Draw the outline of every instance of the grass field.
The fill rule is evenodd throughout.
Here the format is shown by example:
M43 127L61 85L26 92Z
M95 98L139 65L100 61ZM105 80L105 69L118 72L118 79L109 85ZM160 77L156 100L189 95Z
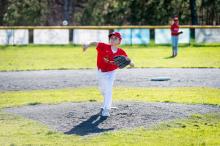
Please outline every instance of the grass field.
M87 146L112 145L118 145L123 146L127 145L174 146L183 146L196 145L203 146L207 145L214 146L220 145L220 113L212 113L205 115L193 115L186 119L164 122L154 127L147 129L143 128L129 129L124 129L117 131L106 132L96 136L82 137L75 135L65 135L62 133L49 130L46 126L34 121L26 119L22 117L5 113L1 110L2 108L29 105L33 105L45 103L52 104L67 102L83 102L87 101L94 102L101 102L102 98L96 87L89 87L87 88L71 88L52 90L13 91L0 91L0 145L55 145L59 146L64 145L83 145ZM36 46L30 45L28 46L0 46L0 71L36 70L63 69L71 69L92 68L96 68L96 52L95 47L90 48L87 53L82 53L81 46ZM175 58L170 58L171 50L171 46L157 46L152 45L148 46L122 46L138 68L147 67L188 68L220 68L220 45L206 46L183 46L179 47L179 55ZM220 106L220 88L192 87L160 88L146 88L116 87L113 92L113 101L133 101L156 102L172 102L190 104L207 104Z
M87 53L82 53L81 46L34 46L28 45L30 46L9 46L5 47L1 46L0 53L0 71L30 70L37 70L60 69L68 69L91 68L96 68L96 52L95 47L90 47ZM210 47L208 46L199 47L191 46L185 46L179 47L179 55L175 58L170 58L171 52L171 46L122 46L127 52L130 57L134 62L136 67L140 68L143 67L160 67L177 68L181 67L188 68L192 67L195 68L220 68L220 46L215 46Z
M148 129L140 128L129 130L123 130L112 132L104 133L101 135L89 137L81 137L74 135L65 135L61 133L48 130L48 128L43 125L33 121L25 119L21 117L10 115L0 112L0 145L4 146L7 145L51 145L56 146L65 145L69 146L76 145L92 146L97 145L97 146L104 145L117 145L124 146L131 145L129 146L135 145L166 146L187 146L191 145L200 146L216 146L220 145L219 137L220 133L220 114L196 115L184 120L177 120L170 122L163 123L155 127Z
M113 100L116 101L118 100L123 101L123 100L128 101L135 101L156 102L171 102L191 104L207 104L220 105L220 89L216 88L198 88L194 87L176 88L134 88L122 87L120 88L115 88L113 92ZM50 103L55 104L53 103L68 102L76 102L95 101L100 102L102 101L102 97L99 92L97 88L93 87L88 88L78 88L70 89L48 90L40 90L24 91L20 91L0 92L0 108L15 106L26 105L33 105L43 103Z
M168 145L187 145L211 145L215 146L220 144L219 140L220 136L220 113L216 113L205 115L194 115L187 119L183 120L178 120L162 123L159 125L150 129L138 128L130 130L123 130L108 132L96 136L84 137L73 135L65 135L59 132L50 131L47 127L37 122L30 120L28 120L18 116L8 114L0 111L0 145L80 145L125 145L157 145L161 146ZM164 102L172 102L194 104L196 103L201 104L211 104L220 105L220 89L208 88L121 88L114 88L114 101L122 100L137 101ZM0 108L26 105L31 105L43 103L57 103L71 101L71 102L94 101L101 101L102 98L96 88L80 88L76 89L43 90L29 91L20 91L0 92Z

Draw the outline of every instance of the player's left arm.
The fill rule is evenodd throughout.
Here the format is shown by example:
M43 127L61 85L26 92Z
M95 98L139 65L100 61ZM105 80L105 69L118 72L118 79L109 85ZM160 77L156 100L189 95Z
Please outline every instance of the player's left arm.
M130 61L129 67L132 68L135 66L133 61L128 57L127 53L123 50L121 51L123 51L123 55L127 57L126 58L127 60L131 60Z

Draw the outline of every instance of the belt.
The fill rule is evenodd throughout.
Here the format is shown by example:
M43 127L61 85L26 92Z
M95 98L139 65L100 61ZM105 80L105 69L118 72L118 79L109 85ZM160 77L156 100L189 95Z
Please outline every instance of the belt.
M102 72L106 72L115 71L113 70L103 70L99 68L97 69Z

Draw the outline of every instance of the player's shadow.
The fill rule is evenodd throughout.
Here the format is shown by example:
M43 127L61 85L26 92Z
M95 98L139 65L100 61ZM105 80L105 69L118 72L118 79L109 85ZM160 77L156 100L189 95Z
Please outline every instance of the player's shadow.
M108 118L106 117L99 116L99 114L97 114L92 116L89 119L72 128L71 130L64 133L65 134L74 134L78 135L83 136L91 134L99 133L111 130L114 130L114 128L102 129L101 129L97 126Z
M164 57L164 59L171 59L176 57L173 56L167 56L169 57Z

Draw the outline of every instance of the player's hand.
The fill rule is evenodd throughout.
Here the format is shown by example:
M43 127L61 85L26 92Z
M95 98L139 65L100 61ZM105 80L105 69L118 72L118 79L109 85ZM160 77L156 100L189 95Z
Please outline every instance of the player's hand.
M184 32L181 31L177 34L182 34Z
M88 49L89 45L87 44L83 44L82 49L83 47L83 52L84 52Z
M132 63L130 63L128 68L134 68L135 67L134 63L130 62Z

